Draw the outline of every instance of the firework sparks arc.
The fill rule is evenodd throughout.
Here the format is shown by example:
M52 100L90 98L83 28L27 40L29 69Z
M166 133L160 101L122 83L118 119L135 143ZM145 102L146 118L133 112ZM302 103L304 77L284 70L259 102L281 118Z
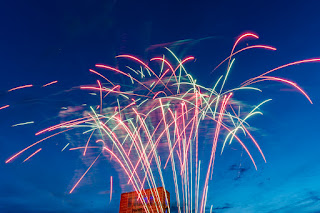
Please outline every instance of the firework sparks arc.
M304 90L292 81L267 75L272 72L297 64L316 62L320 62L319 58L308 59L294 62L277 67L244 82L239 87L226 90L230 70L235 61L234 56L241 52L252 49L260 48L274 51L276 48L265 45L254 45L236 50L240 42L247 38L259 39L258 35L251 33L244 33L237 38L230 53L214 70L228 60L226 73L219 77L211 89L200 84L187 72L185 62L194 60L193 55L180 60L168 47L169 57L165 56L151 58L149 63L156 64L160 62L160 70L159 74L146 63L134 56L128 55L120 55L116 58L124 58L136 62L138 69L127 66L128 72L104 64L96 64L95 67L115 72L131 80L133 91L126 91L127 85L121 85L91 68L90 72L102 78L96 81L94 86L80 86L80 90L93 90L98 98L97 102L88 108L82 116L38 131L36 135L62 130L52 134L28 146L7 159L4 163L9 163L29 149L52 137L68 131L86 128L82 133L90 133L83 143L68 150L80 150L82 156L86 157L91 150L100 151L87 169L68 192L73 193L81 181L101 156L110 157L121 169L127 178L123 181L125 185L129 185L136 191L145 211L150 212L164 212L164 208L171 208L160 205L162 201L158 192L152 190L152 196L157 204L155 210L148 207L148 203L143 198L146 188L157 188L160 184L166 189L166 175L172 177L175 193L175 198L179 213L205 213L209 186L218 145L222 141L221 153L235 139L243 148L257 170L256 164L244 140L250 140L257 149L266 163L266 158L260 146L254 138L247 120L254 115L261 114L260 107L271 99L263 101L245 112L240 101L236 100L236 93L246 90L262 92L259 88L248 86L259 82L274 81L290 85L299 91L312 104L311 99ZM114 194L114 176L110 176L110 202ZM199 155L199 149L211 149L210 156ZM10 89L8 92L34 86L30 84ZM204 141L201 131L205 131L211 142ZM42 150L38 147L24 162ZM59 81L53 81L42 86L46 87ZM169 204L169 199L166 194L164 199ZM107 100L114 100L114 105L110 104ZM11 105L4 105L0 110L7 108ZM174 63L169 62L170 57L174 59ZM68 143L61 151L72 144ZM96 143L92 146L93 137ZM238 132L242 132L244 136L240 136Z

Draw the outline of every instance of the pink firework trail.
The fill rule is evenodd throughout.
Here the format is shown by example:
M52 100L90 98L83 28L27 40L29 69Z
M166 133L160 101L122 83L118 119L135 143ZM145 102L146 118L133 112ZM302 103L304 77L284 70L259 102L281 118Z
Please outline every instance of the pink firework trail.
M55 84L59 81L53 81L51 82L50 82L42 86L42 87L46 87L51 85L54 84Z
M238 46L244 39L259 39L255 33L245 33L238 37L233 46L229 56L218 65L216 69L224 62L228 62L226 74L218 79L212 88L197 84L196 80L186 70L187 63L193 61L194 57L190 56L180 60L168 48L169 56L155 57L148 62L131 55L119 55L118 58L136 63L136 67L127 67L128 71L102 64L95 65L98 70L88 70L100 78L93 85L81 86L80 90L87 90L99 93L97 102L86 109L82 116L38 131L35 135L52 134L17 152L5 162L9 163L29 149L32 149L43 141L67 131L87 129L82 133L90 133L83 143L68 150L79 150L82 156L86 156L90 150L101 150L87 169L69 191L71 193L75 192L81 181L99 159L104 156L109 158L114 164L119 166L125 178L119 182L129 185L137 192L146 212L154 212L143 198L146 188L167 187L168 182L173 182L178 213L204 213L207 206L207 197L217 149L220 140L222 144L221 154L226 145L234 141L244 149L256 169L256 163L246 145L247 141L253 143L264 161L266 160L261 148L249 130L248 118L259 113L259 107L270 100L262 101L248 113L240 116L235 109L240 108L236 96L243 90L250 90L254 91L260 89L249 86L260 82L273 81L289 85L306 97L311 104L311 99L303 89L292 81L267 75L277 70L298 64L314 62L320 62L320 58L308 59L294 62L280 66L248 80L244 82L237 88L226 90L225 86L228 81L228 74L234 63L234 57L241 52L256 48L275 51L276 48L266 45L252 45L238 50ZM156 212L164 212L160 196L157 190L151 190L156 206ZM122 76L132 83L122 84L109 80L112 72ZM211 137L212 141L199 143L202 132ZM113 176L110 176L110 202L113 195L114 187ZM199 149L211 149L210 156L205 156L200 154ZM10 91L25 88L33 85L26 85L8 90ZM238 133L241 128L246 135L240 137ZM54 81L41 86L45 87L58 82ZM41 147L27 158L28 159L40 151ZM10 106L0 106L0 110ZM169 203L169 198L165 197L166 203ZM134 91L128 90L129 85ZM172 63L169 58L174 59ZM110 100L114 100L112 105Z
M33 87L33 85L29 84L30 85L25 85L16 87L9 90L7 91L9 92L17 90L26 88L31 87Z
M42 148L39 148L38 150L33 153L22 162L25 162L35 155L36 154L42 150Z
M0 107L0 110L4 109L9 107L11 105L7 105Z

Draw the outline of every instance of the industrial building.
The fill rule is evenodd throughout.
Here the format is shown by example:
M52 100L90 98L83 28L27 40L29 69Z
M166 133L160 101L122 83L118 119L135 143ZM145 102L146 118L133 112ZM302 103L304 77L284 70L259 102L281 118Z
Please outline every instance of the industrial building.
M137 193L136 191L124 193L121 194L120 207L119 213L142 213L147 212L146 209L148 209L150 213L151 212L160 212L167 213L169 208L170 208L170 193L167 191L162 187L157 187L159 188L146 189Z

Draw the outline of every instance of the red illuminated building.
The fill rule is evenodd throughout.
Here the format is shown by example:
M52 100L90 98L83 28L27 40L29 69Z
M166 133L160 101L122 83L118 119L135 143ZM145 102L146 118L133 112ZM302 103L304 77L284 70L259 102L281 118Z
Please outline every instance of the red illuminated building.
M141 195L139 199L139 194L135 191L121 194L120 207L119 213L142 213L146 212L146 208L151 212L162 212L167 213L170 206L170 193L167 191L162 187L157 187L159 188L148 189L141 191Z

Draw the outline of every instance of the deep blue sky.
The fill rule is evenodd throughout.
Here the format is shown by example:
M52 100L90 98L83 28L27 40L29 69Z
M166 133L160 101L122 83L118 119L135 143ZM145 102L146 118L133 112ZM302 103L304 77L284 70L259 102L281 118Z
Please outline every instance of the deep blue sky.
M106 1L99 0L89 1L16 1L2 2L0 9L0 65L1 69L0 86L0 105L11 104L10 108L0 111L0 140L1 144L0 167L0 212L117 212L121 191L115 170L107 160L100 160L96 167L72 195L67 194L73 184L87 167L76 152L59 152L68 141L77 139L64 136L59 136L47 143L42 151L28 162L23 164L20 158L10 164L3 163L9 156L37 140L34 132L60 121L56 117L61 107L68 105L75 106L87 101L81 96L69 98L69 92L59 93L74 86L93 83L96 77L89 74L88 69L93 67L96 62L117 65L114 56L120 53L129 53L148 59L152 53L146 53L145 49L151 45L187 39L211 38L186 45L185 52L180 49L178 53L195 56L197 60L190 71L201 83L210 86L224 70L209 75L211 70L228 55L237 36L246 31L256 32L260 37L259 41L248 41L249 44L268 44L279 49L275 52L260 50L247 52L238 56L230 80L230 88L238 85L245 80L277 66L297 60L320 56L320 12L320 2L316 1L236 1L191 1L187 0L141 1L120 0ZM221 156L217 157L215 170L208 197L208 205L213 204L216 212L320 212L320 173L319 116L320 102L319 95L320 63L300 65L280 71L275 75L294 80L309 94L314 103L312 106L301 94L279 84L260 84L264 91L262 96L244 98L248 103L253 104L264 99L273 98L272 102L263 107L264 116L259 116L250 122L257 130L253 133L265 153L268 163L263 162L257 152L252 151L259 167L256 172L246 155L241 156L241 150L229 150ZM34 84L36 87L9 94L6 90L25 84ZM109 180L111 174L115 177L113 200L109 203ZM54 80L59 80L59 85L39 90L39 86ZM35 120L33 125L11 128L12 124Z

